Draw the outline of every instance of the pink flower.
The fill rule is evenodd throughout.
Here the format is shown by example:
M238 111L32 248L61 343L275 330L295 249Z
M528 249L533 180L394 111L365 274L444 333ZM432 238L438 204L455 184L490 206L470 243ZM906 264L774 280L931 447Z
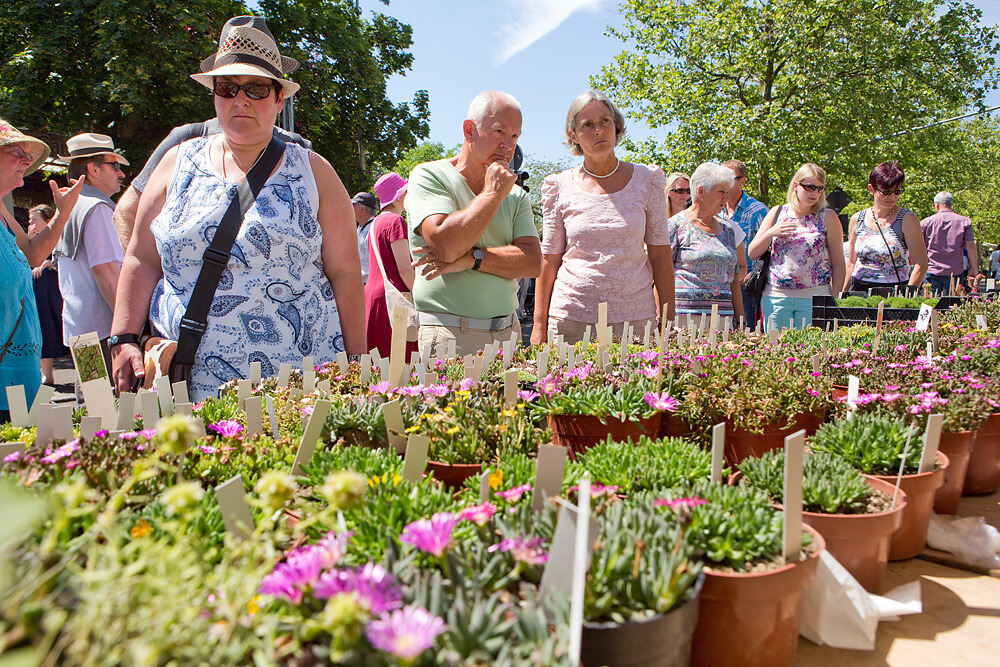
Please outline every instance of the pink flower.
M459 514L459 519L473 522L480 526L484 525L498 510L495 504L488 502L482 504L464 508Z
M500 491L495 494L509 503L515 503L519 501L526 492L531 490L531 484L524 484L504 491Z
M459 390L464 391L469 391L476 383L475 379L469 378L463 378L458 384Z
M658 368L654 366L647 366L639 368L638 372L644 376L651 379L656 377L658 373Z
M907 348L905 344L899 344L894 347L894 351L897 352L902 352L906 351Z
M418 384L419 385L410 385L397 388L396 392L402 395L412 397L415 396L420 396L423 392L423 386Z
M444 631L445 625L443 620L432 615L425 609L412 605L401 609L385 613L368 624L365 631L366 636L373 647L391 654L400 660L411 662L432 645L437 635Z
M369 387L370 393L381 394L388 394L391 390L391 384L387 379Z
M536 383L536 389L542 394L548 396L555 394L558 390L559 386L555 379L550 375L548 375Z
M592 483L590 490L591 497L614 496L620 486L614 485L605 486L605 485L598 483ZM579 485L574 485L568 490L579 492Z
M545 563L549 556L540 548L542 541L540 537L532 537L519 539L505 538L500 543L494 544L488 547L488 552L493 553L497 551L504 553L509 551L515 560L528 564L535 565L540 565Z
M899 399L903 397L903 394L897 392L883 393L880 399L884 402L892 402Z
M314 594L317 599L328 599L340 593L355 593L364 606L373 614L379 614L398 607L402 604L402 592L393 576L381 565L370 562L359 568L348 568L326 572L320 576L314 587Z
M446 384L435 384L424 387L423 392L426 395L440 398L446 396L450 390Z
M819 396L820 392L814 389L810 388L809 388L805 391L809 394L813 396Z
M529 402L537 399L540 395L539 393L534 391L528 390L518 390L517 393L518 398Z
M65 469L70 470L75 468L79 466L80 462L75 459L68 459L64 465Z
M454 528L459 517L451 513L443 512L434 514L430 519L421 519L407 525L404 529L399 538L401 542L408 543L421 550L439 557L443 555L445 549L449 546Z
M216 447L208 445L202 445L198 448L203 452L207 454L213 454L217 452Z
M94 433L94 438L102 438L106 437L109 433L110 432L106 429L102 429L97 431Z
M79 440L75 439L63 445L51 453L39 459L43 463L54 463L68 457L79 449Z
M586 365L572 369L565 376L566 379L574 379L585 380L590 374L593 364L589 362Z
M648 362L656 359L659 354L656 350L645 350L637 353L637 355L640 358Z
M209 428L224 437L236 437L244 428L237 420L227 419L210 424Z
M707 500L696 497L683 497L676 499L658 499L654 500L654 506L660 507L665 506L676 512L681 512L688 511L699 505L706 504Z
M145 429L139 432L139 435L148 440L152 439L156 436L157 430L154 428L148 428L150 429Z
M672 397L666 392L659 394L649 392L644 393L644 400L648 405L656 410L674 412L680 404L678 400Z
M3 460L6 463L10 463L15 462L20 459L23 453L20 449L5 456Z
M315 407L314 405L306 405L301 408L301 417L303 418L311 416L313 414Z

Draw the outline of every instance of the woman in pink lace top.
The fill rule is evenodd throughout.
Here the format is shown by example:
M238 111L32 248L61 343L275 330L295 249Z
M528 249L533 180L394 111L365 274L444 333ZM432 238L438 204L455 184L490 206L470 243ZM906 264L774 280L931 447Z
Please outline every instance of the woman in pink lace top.
M630 322L640 334L648 322L653 328L664 303L674 304L674 281L671 252L668 242L664 173L658 167L626 163L615 156L615 147L624 132L624 117L606 95L595 90L576 97L566 118L566 142L572 154L584 156L582 166L546 177L542 190L543 215L542 270L536 285L532 343L545 342L549 330L571 344L582 339L587 325L596 325L600 302L608 303L608 320L615 336L621 336L624 322Z

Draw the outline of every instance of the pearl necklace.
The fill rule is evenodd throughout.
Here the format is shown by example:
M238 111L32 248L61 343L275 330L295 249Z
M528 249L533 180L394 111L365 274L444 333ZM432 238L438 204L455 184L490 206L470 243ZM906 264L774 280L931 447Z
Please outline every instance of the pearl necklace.
M603 179L608 178L616 173L621 163L622 162L616 158L616 166L612 171L607 174L603 175L598 175L593 173L586 168L585 164L581 164L581 169L587 174L592 177L596 179Z

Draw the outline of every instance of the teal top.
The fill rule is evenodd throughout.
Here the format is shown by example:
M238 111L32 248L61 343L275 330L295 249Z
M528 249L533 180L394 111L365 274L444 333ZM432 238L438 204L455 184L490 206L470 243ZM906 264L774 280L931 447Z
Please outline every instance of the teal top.
M16 237L7 224L2 224L6 233L0 232L0 281L4 286L4 297L0 306L0 351L13 331L14 335L0 364L0 410L8 410L8 401L5 387L13 385L23 385L27 404L30 408L41 383L40 363L42 338L33 286L31 269L27 259L16 243ZM23 303L23 314L18 324L18 319Z

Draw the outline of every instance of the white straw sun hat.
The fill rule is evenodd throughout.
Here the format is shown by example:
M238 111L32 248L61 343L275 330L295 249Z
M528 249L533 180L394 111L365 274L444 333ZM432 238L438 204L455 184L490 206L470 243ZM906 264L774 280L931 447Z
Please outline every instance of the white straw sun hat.
M252 16L238 16L228 20L221 31L218 52L201 62L201 73L190 75L194 79L211 90L214 77L225 75L238 76L242 75L261 76L273 79L280 84L286 98L292 96L300 88L298 84L284 78L284 75L298 69L298 60L280 55L277 45L263 18Z

